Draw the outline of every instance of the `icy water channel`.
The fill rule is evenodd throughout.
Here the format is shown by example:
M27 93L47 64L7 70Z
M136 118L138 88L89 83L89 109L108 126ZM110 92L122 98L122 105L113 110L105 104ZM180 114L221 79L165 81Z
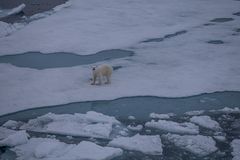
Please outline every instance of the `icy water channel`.
M120 49L112 49L110 50L106 50L98 52L94 54L88 55L76 55L78 54L60 52L56 53L51 53L45 54L38 52L29 52L21 54L11 55L0 56L0 63L9 63L16 66L20 67L24 67L38 69L56 68L63 67L70 67L80 65L92 64L98 62L115 59L127 57L130 57L134 55L133 51L124 50Z
M124 150L123 155L113 159L116 160L134 159L139 160L155 160L164 159L168 160L199 159L208 159L229 160L233 158L231 154L232 150L230 144L233 139L240 138L240 112L223 112L218 110L227 107L233 108L240 106L240 92L215 92L217 93L204 94L195 96L179 98L164 98L147 96L141 97L132 97L120 98L115 100L95 101L73 103L55 106L49 106L17 112L11 114L0 116L0 126L8 120L12 120L26 122L31 119L44 115L50 112L57 114L62 114L85 113L88 111L95 111L106 115L113 116L122 123L123 126L134 125L142 125L143 129L138 131L130 130L127 131L128 136L130 137L138 133L142 135L160 135L162 140L163 148L163 155L150 155L135 151ZM174 113L167 121L182 122L189 122L189 120L193 115L184 114L186 111L202 110L206 111L200 115L206 115L218 122L223 130L216 135L224 135L226 139L225 141L219 141L215 139L218 150L206 156L200 156L192 153L183 148L175 146L175 145L163 136L168 133L168 132L154 128L149 128L145 126L145 123L151 121L152 118L148 117L150 113ZM77 136L70 137L63 134L55 134L43 133L28 131L31 137L45 137L56 138L65 143L76 144L84 140L91 141L98 144L98 145L105 146L109 143L109 139L83 137ZM16 155L9 148L4 147L0 148L2 153L1 158L3 160L10 159L16 159ZM201 135L214 137L217 133L214 131L200 126L199 133ZM129 116L135 117L135 119L130 119Z

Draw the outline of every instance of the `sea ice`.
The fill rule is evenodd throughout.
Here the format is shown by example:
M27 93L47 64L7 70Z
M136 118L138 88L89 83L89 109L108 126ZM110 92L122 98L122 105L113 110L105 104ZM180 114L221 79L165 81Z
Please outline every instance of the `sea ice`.
M95 144L91 142L85 141L83 141L76 145L77 144L68 144L58 141L60 140L45 138L31 138L28 142L28 143L14 147L12 150L15 151L19 159L30 160L34 159L49 160L49 159L54 160L87 160L85 159L92 160L100 160L111 159L115 157L119 156L122 154L122 150L118 148L104 147Z
M73 114L57 114L49 113L47 114L28 121L29 122L20 127L23 129L34 131L52 133L56 133L65 135L78 136L83 136L99 138L109 138L112 131L112 128L114 124L120 124L120 122L113 117L101 114L102 113L92 112L94 111L90 111L85 114L81 114L77 113L72 115Z
M190 152L198 155L199 156L206 156L211 153L215 152L217 149L215 145L216 145L216 143L213 139L213 138L207 136L197 135L184 135L182 136L174 134L167 134L163 136L163 137L167 138L170 142L174 143L176 146L181 148Z
M21 127L19 126L23 123L19 122L13 120L9 120L2 125L2 126L10 129L17 129L19 127Z
M153 113L150 113L149 117L151 118L162 119L168 119L175 114L172 113L164 114Z
M3 139L0 139L0 146L9 146L11 147L27 143L28 142L28 138L29 136L26 132L25 130L19 131L14 131L6 129L6 130L1 127L0 130L0 137Z
M5 128L6 127L0 127L0 140L7 138L9 135L14 134L17 132L17 131Z
M134 120L137 119L133 116L128 116L128 119L130 120Z
M155 128L161 130L168 132L183 134L198 134L199 132L199 127L192 123L184 122L186 123L179 123L171 121L161 120L156 121L152 120L151 122L148 122L144 125L147 127Z
M199 125L200 126L213 130L218 131L222 130L222 129L217 121L213 120L208 116L195 116L190 119L191 122Z
M217 112L226 113L240 113L240 111L239 107L232 108L226 107L223 108L218 110L212 110L209 112L216 112L219 113Z
M232 155L233 155L233 159L231 160L239 160L240 158L240 139L234 139L231 143L231 147L233 148Z
M127 128L134 131L140 131L144 128L143 127L142 125L133 126L135 125L128 125Z
M155 155L161 155L162 153L162 145L161 140L159 135L151 136L146 135L142 135L136 134L135 136L131 137L121 137L115 138L111 141L109 142L108 146L119 147L128 150L138 151L142 152L146 154Z
M189 111L185 113L186 115L191 116L195 116L200 115L204 113L204 110L197 110L195 111Z
M1 10L0 14L0 18L9 16L15 14L16 14L20 12L24 9L26 5L24 4L22 4L12 9L9 9Z

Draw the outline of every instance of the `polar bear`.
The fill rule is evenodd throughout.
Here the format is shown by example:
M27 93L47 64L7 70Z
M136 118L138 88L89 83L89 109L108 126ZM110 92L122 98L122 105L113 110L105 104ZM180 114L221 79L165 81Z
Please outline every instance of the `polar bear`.
M96 83L96 81L97 79L100 85L102 84L102 80L104 80L104 77L106 81L105 84L109 84L111 83L110 79L113 71L113 69L110 65L104 64L101 65L96 67L97 66L92 67L92 72L93 76L91 85L95 85Z

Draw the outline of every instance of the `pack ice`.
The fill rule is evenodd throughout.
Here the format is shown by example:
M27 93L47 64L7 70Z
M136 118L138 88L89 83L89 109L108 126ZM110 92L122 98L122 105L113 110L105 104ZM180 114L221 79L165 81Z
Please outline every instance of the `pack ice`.
M144 126L157 129L168 132L183 134L198 134L199 132L199 127L192 123L184 122L185 123L172 122L174 121L161 120L155 121L153 120L144 124L146 125Z
M103 147L87 141L83 141L78 144L67 144L59 141L59 140L47 138L31 138L28 142L28 143L14 147L12 150L17 153L18 159L25 160L39 160L37 159L46 160L50 160L48 159L55 160L103 160L108 159L108 160L121 155L123 151L121 149L117 148L107 147Z
M22 128L20 129L25 129L27 130L40 132L55 133L59 134L75 136L82 136L100 138L109 138L114 126L121 123L113 117L105 115L101 113L99 113L92 111L90 111L85 114L76 113L74 114L59 114L49 113L47 114L28 121L29 122L20 127Z

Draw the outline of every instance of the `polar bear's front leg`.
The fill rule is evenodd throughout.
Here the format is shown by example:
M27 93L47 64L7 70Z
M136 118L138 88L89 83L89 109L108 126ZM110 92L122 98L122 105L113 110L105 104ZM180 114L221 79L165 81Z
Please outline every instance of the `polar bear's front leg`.
M106 76L107 82L104 84L110 84L111 83L110 79L110 76Z
M95 85L97 76L95 75L93 75L93 83L92 81L91 85Z

